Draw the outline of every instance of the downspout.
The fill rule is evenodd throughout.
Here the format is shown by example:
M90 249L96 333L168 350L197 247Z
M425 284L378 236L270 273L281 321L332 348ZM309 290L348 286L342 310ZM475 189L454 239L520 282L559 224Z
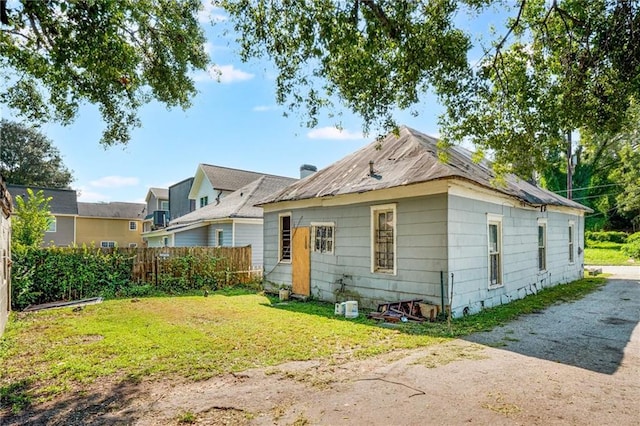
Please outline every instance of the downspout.
M441 298L441 311L444 315L445 311L445 299L444 280L444 271L440 271L440 278Z

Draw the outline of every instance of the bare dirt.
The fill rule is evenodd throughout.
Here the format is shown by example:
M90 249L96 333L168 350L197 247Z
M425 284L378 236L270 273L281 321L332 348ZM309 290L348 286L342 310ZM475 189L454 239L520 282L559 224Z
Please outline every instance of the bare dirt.
M577 302L557 305L537 314L529 315L491 332L478 334L432 347L390 353L370 359L296 362L217 377L203 382L180 382L100 383L81 394L34 407L20 417L5 417L0 424L96 425L172 425L187 424L210 425L455 425L467 424L516 425L577 425L596 424L637 425L640 421L640 280L634 279L613 279L600 290Z

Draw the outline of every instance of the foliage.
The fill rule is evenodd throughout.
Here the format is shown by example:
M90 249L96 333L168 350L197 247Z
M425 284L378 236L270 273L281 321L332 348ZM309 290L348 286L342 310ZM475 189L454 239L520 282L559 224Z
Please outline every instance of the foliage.
M2 387L0 387L0 406L10 406L13 413L17 413L28 407L31 403L32 398L29 394L28 390L31 384L29 379L22 379L18 381Z
M545 289L534 295L469 316L453 320L450 328L444 323L408 324L396 329L379 328L376 322L365 318L349 319L335 316L333 304L312 302L280 304L262 295L248 294L215 293L208 297L151 298L132 303L127 300L109 301L89 306L77 312L69 308L13 316L2 340L8 348L0 353L0 361L4 367L0 372L0 382L32 381L31 391L35 399L48 397L116 373L121 377L133 379L145 377L152 379L181 377L198 380L224 373L242 371L250 368L275 366L288 361L319 359L328 359L338 363L401 349L423 347L446 341L450 337L492 329L524 314L535 312L559 302L577 300L605 283L603 278L590 278Z
M636 260L640 260L640 231L631 235L627 240L626 244L621 249L623 253Z
M74 300L92 297L118 298L200 293L204 290L209 291L238 286L241 281L230 269L227 259L208 256L188 254L183 256L175 256L158 261L158 275L139 282L134 281L133 272L134 255L126 249L105 249L84 245L80 247L51 247L47 248L15 251L13 255L12 288L12 304L14 309L23 309L29 305L64 300ZM257 288L257 282L252 282L244 285L251 288Z
M620 244L624 244L627 240L628 234L624 232L614 231L585 231L585 239L588 243L589 241L602 242L611 242Z
M113 297L130 288L133 259L127 257L117 250L110 252L84 246L81 250L70 250L54 247L45 249L14 252L13 259L12 288L12 304L15 309L22 309L31 304L37 304L63 300L73 300L91 297Z
M72 174L65 166L58 150L47 137L35 128L1 119L0 124L0 172L8 183L29 186L35 186L57 188L68 187L72 180Z
M447 110L441 120L444 144L466 140L474 143L480 152L493 154L500 172L513 171L525 177L544 168L548 154L566 148L565 135L574 130L617 133L624 124L633 100L640 98L640 51L637 2L602 0L518 0L515 4L498 0L440 0L425 2L401 2L392 0L299 2L221 0L216 2L227 10L238 36L242 59L265 56L270 57L278 68L276 101L293 109L305 108L309 126L315 125L322 108L332 111L331 99L337 97L364 119L366 130L372 123L383 127L385 132L394 125L393 111L413 107L428 90L433 90ZM494 8L509 16L506 25L478 41L485 54L475 63L468 62L474 36L467 31L469 19L481 21Z
M15 208L12 219L12 247L15 252L19 252L24 250L37 248L41 246L44 240L45 233L54 217L50 214L49 203L52 197L45 197L43 191L40 190L34 193L32 189L27 188L27 197L26 201L22 196L15 197Z
M120 2L107 0L84 1L66 0L34 1L21 0L8 3L8 25L4 25L0 34L0 67L4 76L4 84L0 92L0 102L4 104L32 122L54 119L64 124L70 123L76 115L80 104L86 102L97 105L106 125L101 142L106 145L129 142L132 128L139 126L138 109L153 99L170 106L188 107L196 91L190 72L195 69L204 69L209 61L204 49L205 38L196 16L202 6L200 0L169 0Z
M630 265L629 257L621 251L622 244L612 243L597 243L598 246L586 248L584 252L584 263L588 265Z

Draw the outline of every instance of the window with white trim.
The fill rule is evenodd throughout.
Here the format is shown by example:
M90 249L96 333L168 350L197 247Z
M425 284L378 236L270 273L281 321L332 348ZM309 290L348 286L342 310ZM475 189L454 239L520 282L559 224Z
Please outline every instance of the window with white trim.
M116 247L116 242L114 241L101 241L100 245L102 249L103 248L112 248Z
M281 214L279 217L279 261L291 261L291 239L292 235L291 220L291 214Z
M221 229L216 229L215 232L215 243L217 247L222 247L223 245L223 230Z
M538 222L538 267L539 271L545 271L547 266L546 247L547 249L547 224L546 220L539 219Z
M129 230L133 231L137 230L137 222L135 221L129 221Z
M335 223L311 223L313 240L313 251L318 253L333 254L334 250L334 243Z
M169 245L169 237L165 237L167 236L163 237L162 242L163 240L163 245L164 247L168 247Z
M497 287L503 285L502 278L503 253L502 242L502 217L498 216L489 215L487 223L488 241L488 267L489 287Z
M169 210L169 201L163 200L164 201L160 201L160 210Z
M56 232L57 230L57 218L55 217L51 217L53 218L50 218L48 227L46 231L44 232Z
M396 268L396 204L388 204L390 205L374 206L371 207L372 224L371 228L372 234L372 272L395 274Z
M199 204L201 208L207 205L208 205L208 196L204 196L199 198Z
M568 230L568 239L569 259L569 263L574 263L575 259L574 251L575 245L575 224L573 221L569 221Z

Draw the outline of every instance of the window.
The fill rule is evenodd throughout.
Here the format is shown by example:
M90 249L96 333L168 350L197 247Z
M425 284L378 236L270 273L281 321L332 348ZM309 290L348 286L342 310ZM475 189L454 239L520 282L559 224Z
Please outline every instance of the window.
M129 243L129 248L137 248L137 243Z
M137 230L137 222L133 221L129 221L129 230L133 231Z
M48 228L47 228L46 232L56 232L57 228L57 219L58 218L54 217L50 219Z
M568 231L569 259L569 263L574 263L575 259L574 258L574 243L575 233L574 235L575 226L573 221L569 221Z
M160 210L169 210L169 201L164 200L166 201L160 201Z
M539 220L538 223L538 268L540 272L546 270L546 247L547 243L546 226L547 226L546 221Z
M374 272L395 274L396 268L395 244L396 234L396 204L380 206L371 206L372 218L372 271Z
M100 244L102 248L112 248L116 247L116 242L114 241L101 241L101 244Z
M217 247L222 247L223 245L223 230L221 229L216 229L215 234L215 243Z
M200 205L200 207L204 207L204 206L208 205L208 196L202 196L204 197L200 197L199 201Z
M334 248L334 231L335 225L332 223L312 223L312 233L314 241L313 247L313 251L316 252L329 254L333 254Z
M169 246L169 238L167 237L163 237L163 246L165 247Z
M291 261L291 214L284 214L279 216L279 222L280 244L280 261Z
M502 217L489 215L488 218L488 254L489 260L488 264L489 272L489 287L495 287L503 285L502 278Z

